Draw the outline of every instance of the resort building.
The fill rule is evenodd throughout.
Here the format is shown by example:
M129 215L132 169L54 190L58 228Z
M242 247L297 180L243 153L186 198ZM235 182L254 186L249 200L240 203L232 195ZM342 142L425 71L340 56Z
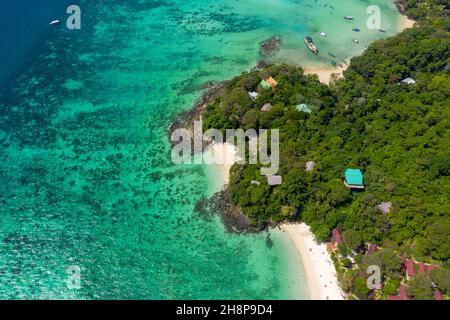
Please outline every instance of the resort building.
M368 256L370 256L376 252L378 251L378 246L376 244L372 244L372 246L371 244L368 250Z
M269 186L277 186L282 184L282 177L277 175L273 175L271 176L267 176Z
M278 83L274 78L270 77L267 79L266 80L266 81L273 90L278 84Z
M407 85L412 85L416 84L416 81L413 79L409 77L407 78L403 80L402 79L402 83L409 84Z
M261 112L267 112L271 110L272 110L273 106L269 103L265 104L264 104L261 110Z
M445 300L444 299L443 294L438 290L436 290L434 294L434 300L439 301Z
M248 93L249 95L252 99L256 99L258 97L258 93L256 92L250 92Z
M421 273L428 274L436 268L436 265L428 264L422 262L418 262L412 259L403 258L403 269L405 272L407 280L409 280L415 276L416 274Z
M387 300L409 300L407 293L407 289L406 285L401 285L399 289L398 290L398 295L396 296L388 296Z
M278 83L274 78L270 76L270 77L264 80L262 80L260 84L264 90L267 90L271 88L274 89L278 84Z
M409 280L413 277L415 276L416 272L414 266L414 261L409 259L404 259L404 268L406 273L406 277L408 281Z
M352 190L363 190L365 189L364 180L364 176L361 170L359 169L346 169L344 175L344 182L347 187Z
M312 111L311 107L306 104L300 104L296 106L297 111L306 113L311 114L312 112Z
M307 162L306 163L305 168L307 172L309 172L313 170L314 170L316 163L313 161L309 161Z
M270 89L270 85L268 84L266 80L262 80L260 84L263 89L266 90Z
M381 213L390 213L392 208L392 202L383 202L377 206L377 210Z
M341 231L337 228L336 228L332 230L332 237L336 245L341 244L343 243L343 239Z

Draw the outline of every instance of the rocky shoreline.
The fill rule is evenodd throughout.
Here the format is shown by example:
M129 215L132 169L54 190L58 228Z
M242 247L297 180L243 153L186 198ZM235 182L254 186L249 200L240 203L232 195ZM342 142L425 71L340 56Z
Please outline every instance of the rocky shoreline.
M227 185L222 190L214 194L211 198L202 200L196 205L196 209L202 216L207 217L213 213L218 213L224 225L229 232L236 233L254 233L267 229L268 225L260 226L255 226L241 210L232 203ZM193 127L194 121L199 121L207 107L217 99L223 93L228 81L216 83L210 83L205 86L206 90L202 96L191 109L187 111L174 116L174 120L167 129L169 141L174 131L182 128L187 129L193 132ZM255 69L263 68L267 65L263 62L259 62ZM210 144L206 141L203 146L203 150Z
M167 129L169 141L174 131L182 128L187 129L193 132L194 121L198 121L201 120L202 115L208 106L212 103L223 93L224 89L228 82L229 81L217 82L219 83L213 82L209 83L204 86L205 91L202 96L195 104L192 108L187 111L174 115L174 120Z
M406 9L404 4L402 0L395 0L394 3L397 9L402 15L406 15Z

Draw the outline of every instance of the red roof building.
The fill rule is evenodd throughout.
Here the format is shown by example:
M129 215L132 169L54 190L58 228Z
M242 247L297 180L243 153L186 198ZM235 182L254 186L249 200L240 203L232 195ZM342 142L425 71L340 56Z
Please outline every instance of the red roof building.
M372 244L369 248L368 253L369 256L378 251L378 246L376 244Z
M408 300L407 291L407 287L405 285L401 285L398 291L398 295L396 296L388 296L387 299L390 300L398 301L401 300Z
M342 244L343 242L343 240L341 232L339 229L336 228L332 230L332 236L334 240L337 244Z
M434 299L438 301L444 300L443 299L443 294L438 290L436 290L434 294Z
M416 272L414 266L414 261L409 259L405 259L404 262L405 267L406 269L406 273L407 279L409 279L415 276Z
M426 265L422 262L420 262L419 265L419 273L426 273L427 271Z

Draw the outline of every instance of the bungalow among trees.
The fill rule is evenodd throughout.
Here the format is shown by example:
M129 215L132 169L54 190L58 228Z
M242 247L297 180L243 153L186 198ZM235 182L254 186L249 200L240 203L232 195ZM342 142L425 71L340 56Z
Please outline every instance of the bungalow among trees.
M255 99L258 97L258 93L256 92L249 92L249 94L250 98Z
M278 175L270 175L272 176L267 176L269 186L277 186L282 184L282 177Z
M270 77L264 80L262 80L260 84L263 89L266 90L270 89L270 88L274 89L278 84L278 83L271 75Z
M446 132L448 126L449 74L450 41L446 21L440 16L443 8L442 1L427 1L430 9L418 0L399 0L411 17L418 20L417 27L408 29L395 37L375 42L362 55L353 58L344 76L329 86L320 83L315 76L305 74L303 69L286 65L271 65L245 73L231 80L220 97L208 106L204 114L204 128L231 128L280 129L281 157L279 175L283 177L281 187L270 187L261 181L261 187L254 187L250 182L260 174L260 166L236 164L232 172L228 190L232 201L249 219L253 225L262 228L270 222L301 221L309 225L319 241L327 241L344 291L355 299L385 299L389 296L405 297L403 284L409 299L432 299L437 288L447 300L450 295L449 247L448 204L449 153ZM367 265L382 264L383 289L371 296L366 284ZM406 280L406 269L402 269L402 256L406 254L425 264L409 263L411 280ZM365 172L373 173L369 196L355 191L365 191ZM314 104L312 114L295 111L298 103ZM320 165L310 172L305 162L320 157ZM257 85L260 95L252 102L246 93ZM268 74L279 81L275 91L267 81ZM271 112L259 112L265 103L274 106ZM329 231L337 227L342 231L343 237ZM354 264L349 264L355 251ZM284 208L289 208L289 214L285 214Z
M347 187L348 188L352 190L363 190L365 189L364 180L364 176L361 170L359 169L346 169L345 171L344 178L344 182Z
M335 243L338 245L343 243L343 239L341 231L337 228L336 228L332 230L332 237Z
M407 78L403 80L402 79L402 83L409 84L407 85L412 85L416 84L416 81L413 79L409 77Z
M270 85L265 81L267 80L262 80L260 84L263 89L266 90L270 89Z
M392 208L392 202L382 202L377 206L377 210L381 213L390 213Z
M307 172L309 172L313 170L314 170L314 169L316 165L317 164L313 161L308 161L307 163L306 161L305 167L307 168L305 168Z
M270 76L267 80L266 78L266 81L273 90L278 84L278 83L275 79Z
M271 110L272 110L273 106L269 103L266 104L265 103L261 109L261 112L267 112Z
M387 297L387 300L394 300L392 301L401 300L409 300L407 293L407 286L402 284L398 290L398 295L396 296L391 295Z
M296 105L298 106L296 107L297 111L306 113L311 114L313 112L311 108L311 107L306 104L303 103L303 104Z

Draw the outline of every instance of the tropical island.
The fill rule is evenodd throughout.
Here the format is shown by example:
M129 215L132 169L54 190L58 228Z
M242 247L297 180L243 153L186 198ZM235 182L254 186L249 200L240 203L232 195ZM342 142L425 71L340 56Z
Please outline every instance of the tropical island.
M447 299L450 292L450 183L450 129L450 79L449 72L450 46L448 10L443 1L408 1L397 1L398 7L416 22L416 26L392 38L375 42L360 56L353 58L342 78L333 76L329 85L321 83L317 75L306 74L303 68L286 65L262 65L223 84L201 106L204 129L280 129L280 169L275 180L260 175L261 165L234 165L231 169L226 195L236 209L243 213L254 228L260 229L286 222L304 222L309 226L317 241L327 242L340 285L348 299L385 299L396 300L419 299ZM367 285L367 268L372 265L381 266L381 283L371 290Z

